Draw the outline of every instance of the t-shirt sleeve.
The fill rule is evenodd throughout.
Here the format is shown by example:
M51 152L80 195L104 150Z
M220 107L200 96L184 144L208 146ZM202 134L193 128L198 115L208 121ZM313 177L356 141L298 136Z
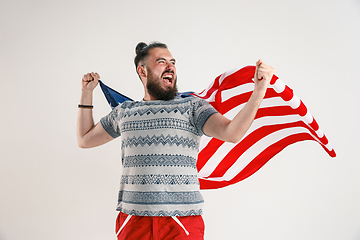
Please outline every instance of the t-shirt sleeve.
M102 126L108 134L114 138L116 138L120 136L120 126L119 128L120 120L120 113L119 115L120 108L118 107L116 107L107 115L100 119L100 122Z
M206 101L202 99L196 98L196 101L194 101L193 106L193 110L194 124L196 128L201 135L204 134L203 130L202 130L204 125L209 118L211 116L216 113L218 113L218 111L207 102Z

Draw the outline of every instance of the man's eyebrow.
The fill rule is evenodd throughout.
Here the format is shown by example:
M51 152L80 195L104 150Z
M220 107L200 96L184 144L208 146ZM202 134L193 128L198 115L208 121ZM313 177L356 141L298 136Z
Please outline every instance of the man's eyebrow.
M162 60L166 61L166 59L164 58L159 58L155 60L158 61ZM176 62L176 60L174 58L169 61L171 62Z

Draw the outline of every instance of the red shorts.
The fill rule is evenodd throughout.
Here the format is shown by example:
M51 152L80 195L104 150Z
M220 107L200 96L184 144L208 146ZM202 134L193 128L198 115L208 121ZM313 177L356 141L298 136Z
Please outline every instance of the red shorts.
M120 212L116 221L116 231L118 240L183 240L204 240L204 222L202 216L168 217L159 217L137 216L131 216Z

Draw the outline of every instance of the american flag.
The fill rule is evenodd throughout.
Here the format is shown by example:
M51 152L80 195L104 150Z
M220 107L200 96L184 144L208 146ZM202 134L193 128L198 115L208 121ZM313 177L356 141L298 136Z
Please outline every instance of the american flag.
M198 175L201 189L215 189L234 184L250 176L257 171L273 157L287 146L300 141L309 140L317 141L332 158L336 156L335 152L315 120L301 100L294 94L293 90L284 84L278 77L274 75L268 88L265 96L260 106L253 123L241 141L237 143L230 143L206 136L202 136L200 144L200 150L197 163ZM191 94L206 100L223 115L231 119L239 112L249 99L254 88L254 83L253 79L256 67L252 65L242 68L229 71L217 77L208 88L198 94ZM107 86L100 81L100 85L105 96L112 108L120 103L131 99L121 94Z
M328 140L319 127L319 126L302 101L294 94L293 90L284 84L278 77L274 75L268 88L265 96L260 106L253 123L241 141L235 144L226 142L213 138L203 136L201 140L197 164L198 174L201 189L214 189L224 187L238 182L250 176L257 171L274 156L287 146L299 141L310 140L317 141L331 157L335 157L336 155ZM222 114L230 119L234 118L246 103L250 97L254 88L254 83L253 79L256 67L254 66L248 66L243 68L229 71L219 76L212 82L210 86L199 94L195 95L206 100Z

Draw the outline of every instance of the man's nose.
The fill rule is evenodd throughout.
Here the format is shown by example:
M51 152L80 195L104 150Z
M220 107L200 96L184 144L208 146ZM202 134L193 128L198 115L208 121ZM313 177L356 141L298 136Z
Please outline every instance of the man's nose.
M166 70L167 68L167 70L171 70L174 71L176 69L173 63L169 62L167 62Z

